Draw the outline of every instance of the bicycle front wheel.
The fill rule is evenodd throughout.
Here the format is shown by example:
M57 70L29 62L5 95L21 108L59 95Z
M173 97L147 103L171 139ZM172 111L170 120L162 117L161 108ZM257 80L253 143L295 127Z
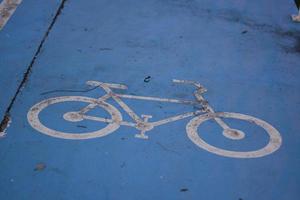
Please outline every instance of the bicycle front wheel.
M122 117L120 112L113 106L105 102L92 98L80 96L63 96L61 97L49 98L38 103L33 106L29 111L27 115L28 122L33 128L42 133L53 137L65 139L71 139L75 140L86 139L101 137L105 136L113 132L119 128ZM40 112L50 105L59 103L63 103L66 102L82 102L92 104L96 104L100 107L107 111L111 116L111 121L108 125L101 129L96 131L83 133L69 133L63 132L49 128L40 122L39 116Z
M186 128L187 134L190 140L199 147L206 150L210 152L221 156L237 158L253 158L262 157L272 153L279 149L281 145L282 141L280 134L275 128L268 123L260 119L251 116L238 113L222 112L220 113L213 113L201 115L194 118L187 124ZM242 120L247 121L253 123L262 128L268 133L269 137L269 141L267 145L260 149L253 151L249 151L243 152L226 150L211 145L207 143L200 137L198 132L198 128L202 123L206 121L215 118L230 118Z

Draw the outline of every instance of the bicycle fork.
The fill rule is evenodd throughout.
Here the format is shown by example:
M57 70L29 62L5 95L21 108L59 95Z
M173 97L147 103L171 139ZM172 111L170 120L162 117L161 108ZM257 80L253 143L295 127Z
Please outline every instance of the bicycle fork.
M198 83L194 81L182 80L173 79L174 84L175 83L186 84L194 85L197 88L195 92L194 91L194 95L197 101L200 103L204 110L204 112L206 112L211 115L213 115L216 113L215 112L202 95L204 93L207 91L205 87ZM223 135L228 138L235 140L243 139L245 137L245 133L243 131L231 128L220 118L216 117L213 116L213 119L218 123L216 124L220 125L223 130Z
M213 117L213 118L216 122L223 130L223 135L228 138L230 139L237 140L243 139L245 137L245 133L243 131L231 128L220 118L216 117ZM215 112L213 109L204 98L202 95L203 87L200 91L200 89L197 89L194 93L195 96L197 100L202 106L205 112L214 116Z

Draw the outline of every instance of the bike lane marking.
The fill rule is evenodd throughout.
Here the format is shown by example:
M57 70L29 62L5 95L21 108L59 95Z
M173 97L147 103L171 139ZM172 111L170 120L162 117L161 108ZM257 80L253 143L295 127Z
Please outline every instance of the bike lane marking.
M22 1L23 0L2 0L2 2L0 4L0 32L5 25L14 13L17 8Z
M211 20L204 16L200 16L187 9L196 7L173 1L159 1L168 4L166 7L149 5L149 1L136 1L130 4L112 1L93 1L81 3L77 1L70 1L62 18L56 25L41 56L35 66L30 80L15 104L12 115L16 119L8 131L9 135L2 142L0 154L6 153L2 160L0 179L1 186L0 197L4 199L20 199L26 196L36 199L88 199L91 193L98 199L178 199L180 195L191 195L189 199L259 199L295 199L298 195L297 180L293 179L297 174L296 170L299 165L296 155L299 150L297 133L298 123L291 123L299 109L295 103L297 86L293 85L296 80L287 70L276 73L278 69L293 69L298 76L293 54L282 53L271 34L266 34L247 27L249 35L240 35L245 28L236 21L237 12L232 16L225 12L222 19ZM40 95L45 91L68 88L72 89L81 88L86 80L102 80L107 82L128 83L130 92L147 96L174 97L183 93L167 81L174 77L199 81L209 88L208 97L217 110L245 113L264 119L281 130L286 145L274 154L262 158L245 160L226 158L212 154L197 147L186 137L184 122L170 124L157 128L147 141L133 139L135 129L124 127L120 128L117 133L102 138L80 141L69 141L46 136L36 131L27 123L26 115L31 106L40 101L53 97L73 94L65 92ZM155 104L150 111L145 103L140 104L133 102L134 107L138 110L145 108L147 114L161 115L165 110L165 105ZM53 115L46 113L43 120L50 126L57 122L58 130L64 131L63 117L56 122ZM41 161L47 163L47 169L41 174L30 174L33 164ZM99 97L100 90L93 93L80 93L80 96ZM150 74L153 79L147 83L142 80ZM286 80L287 84L281 84L282 77L291 77ZM188 192L182 193L178 192L180 188L188 188ZM258 40L262 45L252 46ZM72 111L72 106L66 105L68 111ZM17 181L10 183L11 175ZM223 17L233 22L223 22ZM280 60L274 63L273 56ZM284 198L284 194L289 194L289 198ZM212 7L210 13L215 13ZM256 144L257 140L249 145ZM175 154L170 151L180 152Z
M127 114L131 116L134 114L133 119L136 124L134 127L143 133L138 136L145 136L145 132L151 130L157 126L165 124L189 117L195 117L186 125L186 132L188 136L198 147L221 156L237 158L256 158L265 156L274 152L280 148L282 141L280 134L273 126L262 120L254 117L238 113L215 113L212 108L208 103L203 104L203 102L207 102L202 94L199 103L204 108L210 108L206 112L201 108L195 112L178 115L156 121L148 122L149 117L152 118L152 116L146 116L144 122L134 118L134 116L138 116L131 108L119 98L115 99ZM114 98L117 96L133 99L167 102L172 103L186 103L185 101L151 97L129 96L114 94L112 90L106 88L108 93L99 99L89 98L82 96L65 96L46 99L34 105L29 111L27 115L28 121L33 128L46 135L63 139L88 139L102 137L114 132L122 125L131 125L131 122L122 121L122 115L115 107L101 99L108 99L106 96ZM218 148L206 143L201 137L197 129L205 120L215 120L223 130L223 135L233 140L240 140L245 138L245 134L240 130L230 128L223 120L225 118L233 118L250 122L263 128L269 136L269 142L265 147L258 150L245 152L241 151L231 151ZM85 119L102 122L106 122L107 126L97 131L84 133L79 134L54 130L41 123L39 113L47 107L52 104L68 102L85 102L90 104L86 107L79 110L65 113L63 117L66 121L73 122L79 122ZM94 116L87 116L81 111L86 109L88 107L95 108L95 106L102 108L108 112L112 118L108 119ZM242 133L242 137L237 136L241 131ZM199 98L199 94L195 96ZM230 136L230 131L233 132Z

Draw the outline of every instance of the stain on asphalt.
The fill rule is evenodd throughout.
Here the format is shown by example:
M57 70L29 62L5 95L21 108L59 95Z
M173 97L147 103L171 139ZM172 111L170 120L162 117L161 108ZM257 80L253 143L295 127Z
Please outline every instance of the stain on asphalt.
M81 125L77 125L77 127L82 128L87 128L87 126Z
M126 167L126 162L124 162L119 166L122 168Z
M285 50L286 53L298 53L296 54L300 53L300 34L299 37L295 37L292 42L295 45L290 46L292 45L282 44L281 43L281 47Z
M191 15L202 19L219 20L223 20L232 23L238 23L253 30L271 34L276 38L276 42L285 52L290 53L300 53L300 31L295 29L289 29L287 30L277 25L274 25L258 21L245 15L244 13L236 9L217 9L213 10L206 8L201 7L200 3L194 0L161 0L157 1L161 4L162 12L166 9L174 10L174 12L179 12L184 13L187 15ZM287 39L292 41L289 43L280 41L280 39L283 40ZM248 30L242 32L240 33L245 34L250 31Z
M188 190L188 188L182 188L181 187L180 192L187 192Z
M293 48L294 52L300 53L300 35L297 39L296 43Z
M67 178L68 176L64 171L56 167L52 168L51 168L48 170L56 174Z
M40 163L36 164L36 165L34 169L34 171L39 171L37 172L42 171L46 168L46 164L44 163Z
M225 20L231 22L239 23L252 29L253 30L259 31L272 34L273 36L278 38L281 39L288 39L293 41L292 43L288 44L282 44L278 43L281 47L289 53L300 53L300 31L296 30L285 30L281 27L280 26L276 26L265 23L256 22L255 20L251 19L246 16L242 15L239 11L233 10L224 10L226 11L221 11L217 16L220 18Z
M162 149L162 150L174 153L178 155L180 155L178 152L166 147L166 146L160 143L161 142L156 142L156 144L160 146Z
M188 95L185 93L177 93L173 95L176 97L179 98L186 98Z
M114 50L112 48L99 48L100 51L107 51Z

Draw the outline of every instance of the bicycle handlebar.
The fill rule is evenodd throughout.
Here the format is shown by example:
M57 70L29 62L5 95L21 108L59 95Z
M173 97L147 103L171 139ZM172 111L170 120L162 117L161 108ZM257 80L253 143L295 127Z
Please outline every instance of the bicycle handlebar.
M175 83L184 84L191 84L198 88L198 89L205 90L206 90L204 86L203 86L199 83L195 81L183 80L173 79L174 84Z
M172 81L175 83L189 84L193 84L195 82L193 81L183 80L173 79Z

